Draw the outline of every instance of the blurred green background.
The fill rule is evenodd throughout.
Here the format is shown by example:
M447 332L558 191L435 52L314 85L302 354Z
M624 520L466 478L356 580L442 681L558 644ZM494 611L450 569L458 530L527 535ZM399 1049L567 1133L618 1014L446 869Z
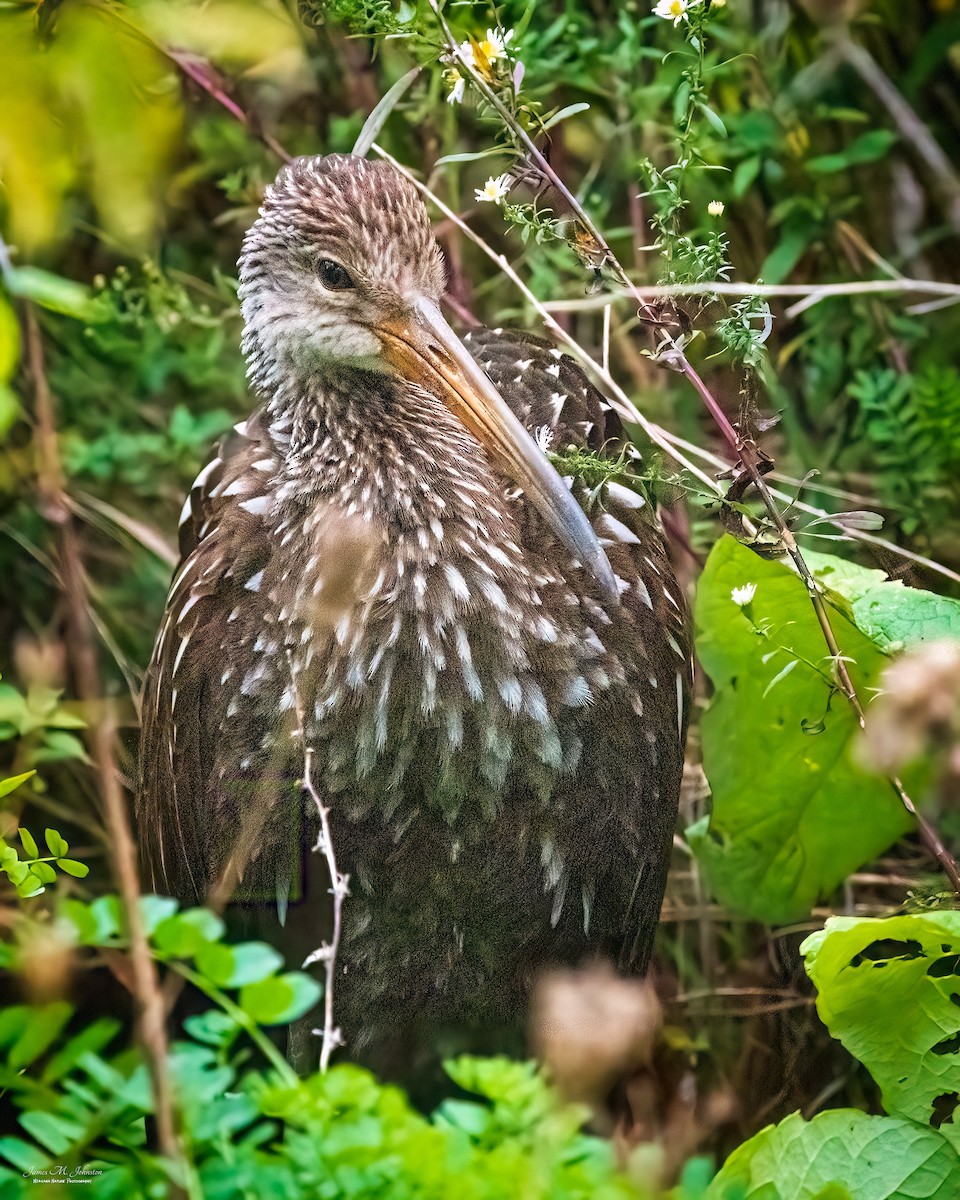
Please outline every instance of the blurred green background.
M105 852L95 787L77 725L99 719L95 703L80 704L64 553L65 530L79 555L103 691L119 700L128 752L134 740L136 691L153 642L175 556L175 524L184 496L216 437L248 412L234 271L241 238L284 155L348 152L377 100L416 62L425 69L388 119L379 141L511 260L540 300L583 299L591 274L561 242L524 242L492 205L476 207L472 194L505 160L478 156L498 143L498 126L472 103L450 104L428 4L382 0L209 0L47 0L41 4L0 3L0 443L0 775L38 768L38 775L7 802L69 831L76 852L95 865ZM706 168L686 172L680 224L695 245L723 230L737 279L810 285L899 275L955 282L960 254L960 8L952 1L732 0L716 9L705 66L711 113L691 135ZM868 508L884 515L884 536L944 566L946 575L874 546L860 556L905 581L956 596L960 557L960 307L931 307L923 296L864 295L824 301L795 315L776 300L762 408L783 413L765 440L781 471L798 478L817 468L804 497L830 510ZM647 249L656 199L645 196L644 159L661 169L675 161L689 65L678 33L643 0L511 0L498 6L458 3L447 10L459 36L517 27L525 94L542 115L572 104L589 104L552 130L551 161L587 206L638 281L655 282L677 268ZM675 1077L697 1065L747 1098L739 1134L817 1098L837 1077L848 1098L870 1087L817 1028L795 950L802 928L774 937L711 906L683 857L669 892L658 969L677 996L664 1053ZM610 339L611 370L646 415L707 450L722 449L690 393L647 359L626 311ZM455 319L540 329L538 318L515 289L449 221L438 221ZM687 495L673 519L685 581L690 586L721 529L698 486L661 464L672 497ZM705 318L690 354L735 416L741 373ZM884 910L884 878L899 878L916 858L908 847L854 887L863 912ZM602 316L595 311L557 316L587 348L601 354ZM694 733L686 818L699 817L706 802Z

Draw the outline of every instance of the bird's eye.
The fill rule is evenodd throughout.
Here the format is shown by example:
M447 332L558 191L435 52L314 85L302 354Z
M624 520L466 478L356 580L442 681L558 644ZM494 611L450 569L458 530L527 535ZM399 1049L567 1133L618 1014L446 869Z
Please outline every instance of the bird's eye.
M353 281L344 267L335 261L328 259L321 259L318 264L317 269L319 277L324 286L331 290L346 290L354 287Z

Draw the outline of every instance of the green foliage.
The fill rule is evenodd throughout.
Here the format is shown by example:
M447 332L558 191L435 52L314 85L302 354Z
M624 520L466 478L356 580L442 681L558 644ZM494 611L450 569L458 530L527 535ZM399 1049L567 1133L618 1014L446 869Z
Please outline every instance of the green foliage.
M519 1195L535 1200L641 1200L652 1193L618 1167L610 1144L581 1133L586 1111L561 1105L533 1065L502 1060L461 1059L449 1065L450 1076L480 1099L446 1102L431 1119L416 1112L398 1089L377 1083L367 1072L348 1064L298 1080L262 1035L260 1026L293 1020L317 1001L315 981L297 971L278 976L279 956L261 943L224 944L222 921L204 909L180 910L167 898L144 897L141 911L158 962L185 973L211 996L215 1006L185 1022L189 1037L174 1044L169 1065L179 1107L188 1162L187 1193L210 1200L244 1200L252 1196L307 1200L322 1195L336 1200L385 1194L435 1200L452 1196L483 1200ZM20 1133L0 1138L0 1155L12 1168L0 1168L3 1196L27 1195L46 1170L87 1171L84 1183L90 1197L162 1196L171 1168L148 1149L144 1119L153 1110L148 1076L138 1049L118 1045L121 1026L102 1018L77 1030L71 1005L60 1001L40 1007L12 1006L0 1012L0 1084L19 1119ZM115 950L125 945L124 917L115 896L90 902L68 901L61 906L57 928L80 946ZM254 1066L236 1040L243 1029L269 1057L269 1067ZM235 1002L222 989L239 992Z
M934 1131L898 1118L870 1116L850 1109L821 1113L808 1123L797 1113L761 1131L735 1151L707 1191L708 1200L915 1200L953 1200L960 1187L960 1162L949 1143Z
M164 50L174 42L180 54L210 55L227 65L262 68L282 57L286 71L296 70L298 45L295 27L279 4L255 4L245 0L220 0L203 8L146 0L120 9L72 0L42 7L38 20L33 4L13 3L0 9L0 109L4 114L4 130L0 142L0 164L12 237L19 247L29 253L64 235L69 196L79 188L88 194L105 229L124 243L142 248L156 231L164 188L172 172L183 118L175 61Z
M61 702L62 691L42 685L32 685L24 694L7 682L0 682L0 742L19 738L21 759L30 764L40 764L69 759L87 760L85 749L75 732L86 727L86 722Z
M817 1008L829 1031L867 1067L881 1088L888 1116L870 1116L849 1108L822 1113L807 1123L797 1113L761 1131L733 1152L707 1191L708 1200L950 1200L960 1192L960 1133L953 1120L960 1093L960 998L957 992L960 958L960 915L955 910L878 919L835 917L802 944L805 966L818 991Z
M932 366L917 374L899 373L891 368L858 371L847 391L858 404L863 433L870 444L879 469L884 499L903 512L904 529L911 532L934 525L948 514L955 516L960 510L957 471L960 460L960 374L955 369Z
M832 1035L867 1067L881 1089L886 1112L935 1128L960 1150L960 1128L953 1119L960 1094L960 912L941 911L876 920L834 917L802 944L805 966L818 991L817 1011Z
M860 727L835 685L821 632L802 581L783 564L763 560L728 536L716 545L701 576L696 599L697 652L715 692L702 721L703 764L712 792L712 814L687 831L715 892L724 904L762 921L787 922L804 916L818 899L831 893L847 874L889 847L911 824L888 783L857 766L850 757L851 742ZM868 695L886 661L879 648L838 612L833 625L860 694ZM733 591L755 583L755 598L743 608L732 600Z
M89 868L83 863L67 857L69 845L57 831L47 828L44 835L49 855L41 857L36 840L27 829L20 827L18 833L24 853L22 858L18 849L0 836L0 870L14 887L18 896L22 899L32 898L43 893L47 884L55 882L56 876L55 866L64 873L75 878L85 878L89 873ZM5 786L11 784L15 786L34 773L29 772L24 775L3 782L0 786L0 796L4 793Z
M884 572L834 557L807 551L804 555L816 576L827 590L828 599L857 625L861 631L884 651L892 653L922 642L946 638L960 640L960 601L915 588L905 587L901 581L888 580Z

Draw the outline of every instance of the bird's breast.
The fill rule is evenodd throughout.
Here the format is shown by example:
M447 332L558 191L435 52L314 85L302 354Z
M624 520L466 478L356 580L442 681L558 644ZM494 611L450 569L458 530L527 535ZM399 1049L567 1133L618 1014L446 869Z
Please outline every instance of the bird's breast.
M465 515L448 502L420 522L402 522L334 500L315 505L295 534L301 554L275 578L263 580L277 629L284 629L292 682L279 707L300 709L327 790L359 818L372 807L408 809L410 800L456 812L466 802L495 809L511 773L523 788L547 801L558 778L575 770L582 750L578 714L624 677L622 666L604 642L611 621L601 607L585 598L550 558L524 547L509 508L468 503ZM293 533L281 523L275 532L279 545Z

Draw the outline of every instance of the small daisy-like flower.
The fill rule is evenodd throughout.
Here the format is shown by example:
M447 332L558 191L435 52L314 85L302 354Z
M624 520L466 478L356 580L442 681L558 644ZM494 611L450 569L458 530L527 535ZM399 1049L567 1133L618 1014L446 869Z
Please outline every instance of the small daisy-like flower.
M492 63L507 56L506 47L515 34L512 29L503 34L498 30L488 29L486 39L480 43L480 48L488 62Z
M680 24L681 20L689 20L689 9L697 6L702 0L659 0L654 9L654 15L666 19L672 20L675 28Z
M756 593L757 585L752 583L748 583L740 587L734 588L731 593L731 599L733 603L742 608L751 603Z
M534 428L533 432L534 438L539 448L545 453L548 451L554 440L554 430L548 425L543 425Z
M465 41L459 44L455 53L456 57L462 61L466 66L476 68L476 62L473 47L470 41Z
M707 211L710 216L717 217L722 216L725 210L725 206L723 202L719 200L712 200L707 207Z
M455 68L444 72L444 79L450 90L446 98L447 102L451 105L461 103L464 97L466 81Z
M514 31L510 30L505 33L492 29L488 29L485 38L474 43L469 40L460 43L454 55L467 66L479 71L482 75L491 76L490 67L497 62L507 57L507 47L514 35Z
M483 188L474 190L477 202L490 202L498 204L506 197L510 189L508 174L503 174L497 177L492 177L487 180Z

